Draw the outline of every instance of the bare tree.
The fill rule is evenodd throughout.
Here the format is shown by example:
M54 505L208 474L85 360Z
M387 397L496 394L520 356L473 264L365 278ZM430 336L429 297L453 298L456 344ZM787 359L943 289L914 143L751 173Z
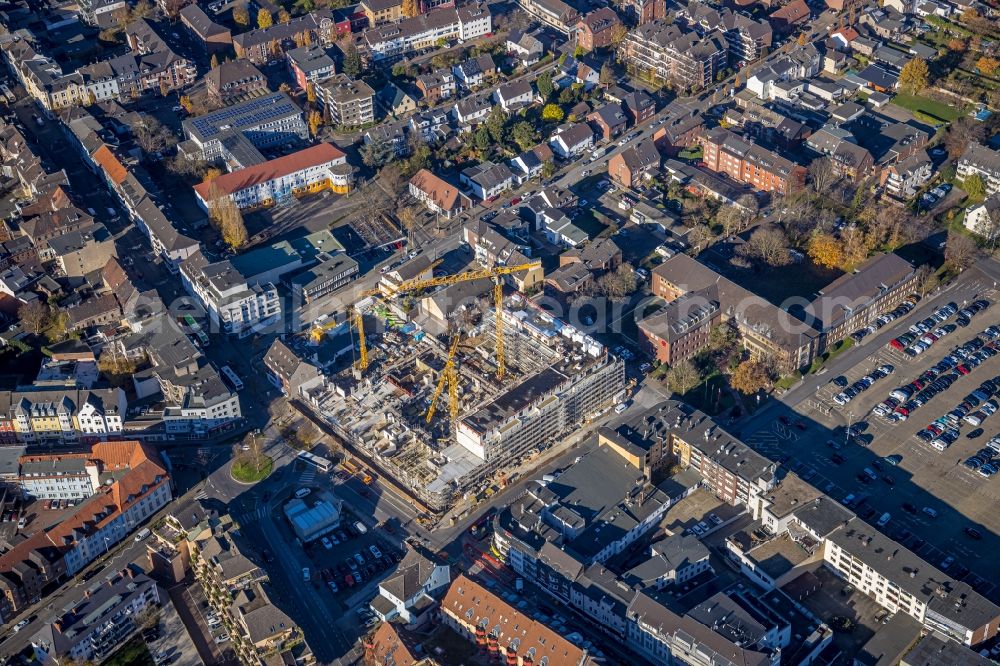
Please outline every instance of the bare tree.
M980 143L985 137L986 131L985 124L963 115L950 125L944 140L944 144L950 158L957 159L962 155L970 143Z
M745 211L735 205L726 205L721 208L716 216L716 221L722 226L723 230L722 234L727 237L742 230L746 222Z
M138 122L131 128L137 143L146 154L151 154L162 150L172 143L174 136L157 120L151 116L143 114Z
M963 271L973 263L978 253L978 247L972 239L965 235L951 231L949 231L946 243L945 252L945 260L950 266L959 272Z
M701 379L700 374L694 365L688 358L676 364L672 365L666 375L666 382L671 391L679 395L684 395L700 383Z
M634 292L637 285L634 268L629 263L622 263L615 271L606 273L599 278L595 289L600 293L612 299L618 299L623 298Z
M822 157L812 161L809 166L809 175L814 189L819 195L827 192L837 179L831 160L827 157Z
M759 215L759 203L757 199L753 194L748 193L741 196L737 199L736 204L744 210L750 221Z
M42 301L38 300L33 300L22 304L18 310L18 316L25 329L34 335L38 335L47 327L50 316L50 309L48 305Z
M791 263L791 258L787 245L788 241L786 236L778 228L762 228L755 231L744 245L740 246L739 253L752 261L773 267L782 266Z

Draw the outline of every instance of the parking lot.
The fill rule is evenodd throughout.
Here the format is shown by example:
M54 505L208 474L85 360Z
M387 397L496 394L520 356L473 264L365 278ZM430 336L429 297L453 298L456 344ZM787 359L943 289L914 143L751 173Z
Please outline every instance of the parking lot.
M839 501L847 500L858 515L874 525L888 512L889 516L880 528L952 576L963 578L989 595L1000 572L1000 563L990 555L1000 544L1000 519L992 509L1000 498L1000 474L988 478L966 463L1000 433L1000 417L987 414L1000 399L996 391L971 395L1000 375L1000 356L991 349L1000 345L996 335L982 335L985 330L1000 323L1000 306L996 289L984 288L964 299L944 294L920 302L913 312L884 328L888 335L873 335L863 341L868 353L845 373L829 376L812 397L799 404L799 415L790 412L745 438L753 446ZM952 330L915 355L903 351L924 336L922 332L900 350L885 344L952 301L959 311L978 299L987 299L991 306L956 325L961 313L955 312L925 328L932 332L946 326ZM846 403L836 398L848 387L869 385ZM951 412L953 417L920 438L916 434ZM900 399L874 411L896 390L910 385ZM879 367L891 366L893 372L879 376ZM972 423L964 421L965 415L977 414ZM922 384L911 384L920 377Z

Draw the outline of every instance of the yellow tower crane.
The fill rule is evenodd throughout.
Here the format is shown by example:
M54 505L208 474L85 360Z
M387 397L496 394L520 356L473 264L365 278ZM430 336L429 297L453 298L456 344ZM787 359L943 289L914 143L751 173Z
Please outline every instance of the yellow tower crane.
M512 266L499 266L492 268L469 271L457 274L426 279L417 279L404 282L397 286L380 284L380 292L389 298L404 293L434 287L487 278L494 280L494 299L496 311L496 345L497 379L502 380L505 375L505 355L503 335L502 301L503 293L501 276L541 268L541 261L534 261ZM379 292L373 291L363 295L371 295Z
M368 366L368 354L364 332L363 317L361 310L355 307L351 309L350 316L350 322L357 332L359 339L359 348L360 356L358 364L361 370L366 370ZM311 343L315 345L319 345L328 331L340 325L341 324L332 318L330 320L316 325L310 330L309 335Z
M460 337L457 334L453 339L445 364L441 372L426 415L426 422L430 423L436 410L436 405L442 391L446 382L449 384L449 391L450 413L452 418L456 418L458 409L457 398L457 380L456 371L454 365L454 359Z

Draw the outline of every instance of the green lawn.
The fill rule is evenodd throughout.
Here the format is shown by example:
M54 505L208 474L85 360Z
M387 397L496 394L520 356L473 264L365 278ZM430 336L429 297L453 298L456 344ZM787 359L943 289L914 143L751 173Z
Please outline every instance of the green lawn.
M922 113L938 119L943 122L952 122L965 113L963 109L954 107L922 96L905 93L898 93L893 100L894 104L915 113Z
M267 477L271 473L273 466L273 461L269 456L261 455L256 464L247 455L236 459L233 463L231 473L232 477L236 480L245 483L255 483Z

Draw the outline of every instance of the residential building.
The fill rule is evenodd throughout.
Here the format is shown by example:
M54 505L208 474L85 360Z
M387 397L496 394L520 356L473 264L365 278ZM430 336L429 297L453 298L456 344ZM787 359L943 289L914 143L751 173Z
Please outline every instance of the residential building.
M8 611L18 612L41 599L45 587L67 576L73 576L125 538L172 500L169 477L156 451L147 445L134 441L96 442L88 452L36 454L26 457L29 462L44 464L46 460L54 466L74 457L92 462L100 482L98 491L76 506L57 523L44 530L36 531L0 556L0 600Z
M721 322L722 314L715 289L709 287L700 291L687 293L669 303L638 323L642 351L657 359L661 363L673 365L696 355L708 344L711 330Z
M368 24L373 27L388 23L394 23L408 17L404 14L403 9L404 4L402 0L362 0L359 4L359 9L365 14L368 19Z
M971 143L957 162L957 177L964 179L977 174L983 181L987 195L992 195L1000 192L1000 151L994 150L977 143Z
M419 75L416 80L416 86L421 92L427 103L431 105L437 104L439 101L451 98L457 91L455 76L449 68L443 68L427 74Z
M398 625L391 622L381 622L365 646L365 662L380 664L393 664L397 666L436 666L437 662L433 657L428 656L412 635L407 633Z
M526 240L528 231L526 226L518 228L505 227L496 223L502 219L498 217L491 222L473 220L463 225L463 239L471 248L478 263L485 268L526 264L531 261L531 250ZM505 280L515 289L522 292L530 290L542 281L545 275L541 266L505 276Z
M933 174L933 163L925 150L921 150L906 158L889 165L880 171L880 180L887 193L903 201L912 198L923 185L929 181Z
M500 85L494 94L494 99L506 112L510 113L524 107L529 106L535 102L535 93L530 81L526 80L520 80Z
M417 110L417 103L415 99L393 83L390 83L376 93L376 104L379 105L385 114L393 118L401 118Z
M634 90L622 94L616 91L615 99L621 102L627 113L630 116L633 126L637 126L652 118L655 114L655 100L647 92L640 90Z
M322 370L297 353L280 339L276 339L266 353L263 360L269 380L282 391L283 395L294 397L300 395L300 389L307 388L322 382Z
M233 45L237 58L245 58L258 65L279 61L288 50L299 47L305 43L326 46L333 44L338 36L338 28L329 10L320 10L301 16L297 16L284 23L276 22L268 28L250 30L233 37Z
M545 51L545 47L540 40L531 34L523 33L517 30L512 30L508 37L506 44L507 54L515 58L517 63L522 67L526 67L537 63L541 58Z
M893 253L876 255L865 262L851 273L845 274L819 291L818 297L805 307L806 320L811 322L821 333L820 347L828 348L854 331L868 325L880 315L893 309L916 288L918 277L915 269L908 261Z
M723 128L717 128L705 133L699 138L703 148L703 161L708 169L712 171L725 173L735 181L751 185L757 190L787 194L804 185L806 169L779 155L758 145L747 142L737 135Z
M611 102L600 107L587 116L587 120L599 135L599 139L608 142L619 135L623 134L628 125L628 116L620 102Z
M415 51L436 46L440 39L446 41L454 39L465 41L488 34L492 31L492 20L488 7L484 4L476 2L457 8L442 8L394 23L371 28L364 33L363 42L373 61L396 58Z
M799 26L808 23L810 16L810 10L805 0L793 0L767 15L768 20L773 27L775 31L781 34L787 34L792 32Z
M275 324L280 320L282 310L279 294L274 284L269 282L259 283L248 281L233 265L229 259L210 263L199 251L181 264L180 273L186 290L199 301L208 313L213 324L221 327L222 332L245 337Z
M449 219L472 207L472 201L454 186L441 179L426 169L422 169L409 181L409 191L411 195L437 214Z
M100 222L84 228L66 233L48 240L47 247L39 250L39 257L45 259L55 259L64 275L68 277L82 277L104 267L110 258L118 256L113 236Z
M555 155L564 160L570 160L578 157L594 146L594 139L593 132L587 123L577 123L560 126L549 139L549 143Z
M608 48L612 46L612 36L617 26L622 26L621 21L616 12L608 7L602 7L582 16L576 26L575 36L578 45L588 51L592 51L596 48Z
M120 25L126 19L128 12L128 5L122 0L83 0L80 4L80 19L88 25L103 29Z
M688 147L694 146L704 127L701 115L698 110L676 100L666 107L663 117L664 122L653 134L654 142L661 153L673 157L682 150Z
M685 12L690 22L706 33L716 31L720 32L728 43L730 59L737 64L748 64L761 58L771 45L772 37L772 26L765 20L755 20L746 15L727 8L719 10L705 3L691 3L686 7Z
M483 94L474 94L459 100L454 107L454 113L456 119L460 125L467 128L484 121L489 114L492 107L490 96Z
M561 0L518 0L518 6L537 19L567 35L572 35L580 17L577 10Z
M612 156L608 163L608 173L610 178L622 187L630 189L635 187L645 179L651 177L660 169L661 157L652 139L650 138L632 144L624 150Z
M554 666L584 666L592 662L585 649L575 646L550 628L526 615L487 589L463 575L459 575L452 583L441 602L441 616L443 623L471 643L484 648L511 666L525 666L543 661ZM501 639L508 636L513 638L507 642Z
M346 74L338 74L320 84L317 88L317 98L333 125L345 127L355 127L374 122L374 90L363 81L350 79Z
M216 161L225 158L224 142L237 133L242 134L256 148L276 148L298 140L305 140L309 133L301 110L286 93L278 92L256 97L198 117L185 119L181 126L196 153L206 161Z
M415 623L419 615L436 604L436 598L451 581L450 566L435 561L415 548L409 548L403 558L392 572L380 581L377 595L370 604L371 608L380 619L387 622L397 620L409 624Z
M157 583L144 574L128 567L106 578L102 578L81 592L71 591L69 597L61 602L62 612L30 638L37 658L43 663L65 661L101 663L129 641L141 629L138 619L146 612L158 607L161 602Z
M702 574L713 571L709 560L710 552L695 535L675 534L653 544L651 548L651 557L625 572L621 577L628 583L638 588L662 590L669 586L683 584Z
M514 186L515 178L510 168L504 163L496 164L488 161L481 164L464 169L461 173L460 178L461 182L467 186L473 194L481 200L493 200L505 191L510 189Z
M240 100L241 98L257 96L268 92L267 79L250 61L242 59L224 61L205 74L204 79L207 94L211 100L217 104L228 105Z
M656 79L686 88L695 89L704 88L715 81L716 74L726 66L729 45L724 36L717 31L702 36L693 30L685 30L675 24L657 20L643 24L631 31L619 48L619 57L623 63Z
M287 51L285 55L293 79L300 90L307 90L310 84L314 86L332 77L336 72L336 64L325 48L318 45L301 46Z
M667 18L666 0L625 0L622 6L623 11L636 25L643 25L658 20L663 20Z
M496 73L496 66L491 55L487 53L469 59L462 63L453 66L452 71L458 84L468 91L483 84L494 77Z
M321 143L258 165L228 173L198 184L194 188L198 204L207 212L215 203L214 197L227 197L241 209L267 207L294 197L329 190L342 194L350 192L352 181L352 168L346 163L346 155L335 146L328 143Z
M822 349L819 344L819 334L807 323L717 273L686 254L676 254L652 270L651 290L653 294L669 302L687 293L697 292L713 285L717 288L718 300L724 321L728 321L740 331L743 344L753 357L769 358L779 372L788 374L810 363Z
M1000 232L1000 194L994 194L986 199L983 203L970 207L967 211L963 223L965 228L988 240L994 240Z
M0 391L0 432L6 433L16 442L35 445L56 445L95 441L122 434L126 408L126 395L121 389L87 389L69 388L57 389L41 385L33 385L13 391Z
M209 55L229 49L232 45L232 37L230 29L213 21L196 2L187 5L180 10L179 14L181 22L201 44L205 52Z

